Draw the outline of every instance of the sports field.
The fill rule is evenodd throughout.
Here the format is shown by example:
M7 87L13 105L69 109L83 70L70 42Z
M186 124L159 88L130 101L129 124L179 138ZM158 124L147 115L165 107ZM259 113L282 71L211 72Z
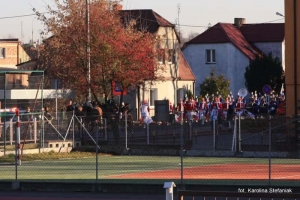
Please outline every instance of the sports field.
M12 163L0 164L1 180L15 180L17 170L17 179L24 180L71 181L95 181L97 177L99 181L112 181L116 182L129 180L131 183L133 180L146 181L158 181L171 180L178 181L182 178L187 181L206 181L210 180L221 181L258 181L267 181L270 176L271 180L292 182L300 185L300 159L272 159L270 168L268 158L228 158L206 157L187 157L183 158L183 166L181 166L181 161L180 157L153 156L98 156L98 165L96 168L96 157L92 158L71 159L44 161L34 161L22 162L21 166L15 167Z

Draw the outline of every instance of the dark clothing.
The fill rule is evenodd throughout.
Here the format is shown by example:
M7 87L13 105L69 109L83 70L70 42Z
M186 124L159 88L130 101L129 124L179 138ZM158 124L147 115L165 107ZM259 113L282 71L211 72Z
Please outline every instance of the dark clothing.
M73 111L74 107L73 109L73 105L69 105L66 107L66 111L68 111L66 112Z

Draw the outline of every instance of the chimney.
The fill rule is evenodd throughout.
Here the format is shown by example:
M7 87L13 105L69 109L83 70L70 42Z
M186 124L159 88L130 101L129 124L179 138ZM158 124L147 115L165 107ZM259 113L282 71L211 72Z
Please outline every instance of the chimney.
M246 19L244 18L234 18L234 25L238 28L239 28L244 24L246 23Z
M123 6L121 5L123 4L117 3L113 5L113 10L118 11L122 10Z

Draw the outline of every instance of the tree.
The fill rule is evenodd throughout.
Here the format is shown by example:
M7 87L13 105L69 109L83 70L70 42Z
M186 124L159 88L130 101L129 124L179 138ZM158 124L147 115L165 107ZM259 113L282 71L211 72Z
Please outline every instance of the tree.
M89 33L90 39L88 42L87 37L85 0L73 0L65 1L55 0L57 9L48 8L52 15L48 18L38 13L40 19L45 25L45 29L44 33L54 35L45 41L45 48L41 53L40 68L46 69L49 76L53 78L58 78L62 81L65 88L70 88L75 90L77 96L83 97L87 97L88 88L91 88L93 99L98 100L98 95L104 93L106 97L110 95L112 81L119 82L125 90L125 88L134 87L145 80L156 80L160 78L157 73L161 68L156 64L155 60L157 53L153 47L156 42L156 38L147 33L135 30L133 20L125 25L121 20L118 10L114 9L110 1L100 0L95 0L90 3ZM90 68L87 64L87 46L90 46ZM89 68L91 77L89 82L88 75Z
M224 75L221 75L217 76L214 69L212 69L210 73L210 76L206 77L206 78L200 85L200 95L203 97L207 95L217 94L217 93L221 95L222 96L226 96L228 95L230 91L229 92L230 81L225 78Z
M247 87L248 91L261 91L264 85L270 85L273 90L277 93L279 93L281 89L282 85L285 81L285 79L284 81L285 76L282 65L278 57L274 58L273 57L271 52L267 55L257 56L255 60L250 60L249 65L246 69L245 76L244 74L245 80L245 86Z

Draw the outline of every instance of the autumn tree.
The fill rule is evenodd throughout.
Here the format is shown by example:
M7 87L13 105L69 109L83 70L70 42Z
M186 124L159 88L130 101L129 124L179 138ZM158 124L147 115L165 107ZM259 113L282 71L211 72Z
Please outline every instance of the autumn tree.
M221 95L222 96L226 96L228 95L230 91L229 92L230 81L225 78L224 75L221 75L217 76L214 69L212 69L210 73L210 76L206 77L206 78L200 85L200 95L203 97L207 95L217 94L217 93Z
M249 64L249 66L247 66L246 71L244 75L245 79L245 86L247 87L248 91L261 91L264 85L270 85L273 90L277 93L279 93L281 89L282 85L285 81L284 76L285 78L282 64L277 56L275 59L270 52L268 55L258 56L257 56L255 60L251 60Z
M86 7L85 0L75 0L63 1L55 0L57 9L48 8L52 15L48 18L42 15L39 17L45 24L45 33L53 35L45 41L46 44L44 49L41 53L40 67L47 70L49 76L55 78L61 79L65 88L71 88L75 90L77 96L83 97L87 97L88 88L90 88L94 99L98 102L98 97L100 93L105 93L106 96L110 96L112 80L118 82L125 88L133 87L146 80L155 80L159 78L160 66L155 63L156 53L154 46L156 42L156 38L145 32L134 29L134 20L127 24L123 23L120 17L120 12L112 7L110 1L98 0L94 0L89 6L89 41L87 36L86 19ZM90 66L88 66L87 57L87 46L90 50ZM87 78L90 73L91 79Z

